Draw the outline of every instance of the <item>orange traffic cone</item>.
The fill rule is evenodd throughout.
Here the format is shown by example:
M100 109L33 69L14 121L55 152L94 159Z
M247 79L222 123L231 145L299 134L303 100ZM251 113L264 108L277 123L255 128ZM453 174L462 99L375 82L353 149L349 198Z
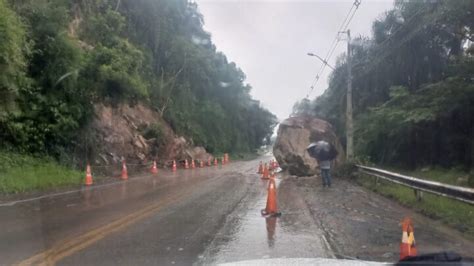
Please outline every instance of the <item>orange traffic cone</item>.
M214 160L214 166L218 166L218 162L216 157Z
M263 165L262 161L260 161L258 169L258 173L257 171L258 174L263 174Z
M189 165L187 159L185 159L185 169L189 169Z
M86 169L85 185L87 185L88 186L93 184L93 180L91 172L91 169L89 164L87 164Z
M281 215L281 213L277 211L277 197L275 180L271 179L269 182L268 189L268 194L267 199L266 208L262 210L261 211L262 216L271 217L276 217Z
M153 161L153 166L152 164L151 172L152 174L156 174L158 173L158 169L157 166L156 161Z
M204 167L204 163L201 159L200 164L200 168L203 168Z
M195 169L196 165L195 167L195 162L193 158L191 161L191 168L194 169Z
M406 258L417 255L416 244L415 246L414 230L412 222L410 218L406 217L402 222L402 239L400 245L400 260L404 260Z
M128 174L126 164L124 159L122 162L122 172L121 179L123 180L127 180L128 178Z
M262 177L260 178L265 179L269 179L269 170L267 164L268 163L265 163L263 169Z
M176 171L177 169L176 160L173 160L172 169L172 171Z
M211 166L211 158L209 157L207 162L207 166Z

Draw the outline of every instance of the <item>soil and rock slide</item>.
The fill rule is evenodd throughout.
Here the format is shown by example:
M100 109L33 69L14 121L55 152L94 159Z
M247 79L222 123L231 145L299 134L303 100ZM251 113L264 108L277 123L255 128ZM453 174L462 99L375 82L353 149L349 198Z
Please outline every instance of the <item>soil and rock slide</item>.
M94 158L93 162L97 165L108 165L120 163L123 157L127 160L127 163L145 163L151 160L157 159L159 164L166 164L175 159L179 161L185 159L206 160L213 157L202 147L197 147L193 145L192 141L176 134L173 130L161 117L159 113L142 104L137 104L132 106L127 104L120 104L116 106L108 106L98 103L95 107L95 116L88 130L91 132L90 137L93 141L92 148L88 152L90 156Z

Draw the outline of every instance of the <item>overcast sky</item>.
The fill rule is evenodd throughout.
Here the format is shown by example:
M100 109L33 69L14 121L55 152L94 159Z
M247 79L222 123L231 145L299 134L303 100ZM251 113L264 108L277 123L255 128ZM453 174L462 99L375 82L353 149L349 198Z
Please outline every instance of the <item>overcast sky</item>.
M315 57L306 56L309 51L324 57L328 51L339 27L353 3L353 0L327 1L291 1L247 0L243 1L233 0L196 0L205 22L204 28L212 34L212 39L218 50L223 52L230 61L234 61L243 71L247 77L247 81L253 88L251 95L281 119L288 117L295 102L303 98L308 94L312 82L322 64ZM366 36L370 35L372 22L393 5L392 0L380 1L363 0L349 27L352 36L362 35ZM326 69L310 97L311 99L323 93L327 86L327 79L330 69ZM345 52L346 48L346 42L340 42L329 63L334 65L337 56Z

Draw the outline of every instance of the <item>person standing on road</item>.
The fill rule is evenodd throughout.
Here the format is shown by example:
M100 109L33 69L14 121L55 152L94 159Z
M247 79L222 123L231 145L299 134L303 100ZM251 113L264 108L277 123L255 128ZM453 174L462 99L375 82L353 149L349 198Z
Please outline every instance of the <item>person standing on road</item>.
M331 161L329 160L325 160L319 161L318 159L319 167L320 167L323 184L323 187L331 187L331 174L330 176Z
M321 140L310 144L306 149L310 156L316 159L321 171L321 175L324 187L331 187L331 176L330 171L331 165L331 161L336 158L337 152L333 145L332 145L326 141Z

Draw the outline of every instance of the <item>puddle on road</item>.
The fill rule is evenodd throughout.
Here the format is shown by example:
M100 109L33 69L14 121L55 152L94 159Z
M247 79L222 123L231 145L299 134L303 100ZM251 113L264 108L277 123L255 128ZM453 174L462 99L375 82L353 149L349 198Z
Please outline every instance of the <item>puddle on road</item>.
M261 191L255 198L246 200L251 202L243 202L241 207L234 211L227 220L224 226L202 256L199 264L214 264L254 259L279 258L303 258L328 257L327 252L323 246L321 236L318 234L319 230L313 230L304 226L308 225L299 221L304 212L296 210L287 213L280 209L283 212L281 217L265 218L261 216L261 209L265 208L267 195L266 194L266 186L267 182L262 182L257 189Z

